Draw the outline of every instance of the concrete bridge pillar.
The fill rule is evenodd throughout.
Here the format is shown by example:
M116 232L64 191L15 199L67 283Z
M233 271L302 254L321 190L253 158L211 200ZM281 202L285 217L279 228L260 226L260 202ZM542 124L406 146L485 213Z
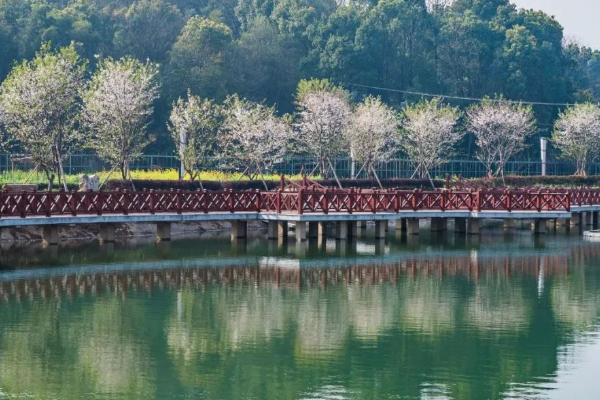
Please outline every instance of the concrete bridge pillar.
M514 218L505 218L503 222L505 231L506 230L514 230L515 226L515 223Z
M419 219L417 218L408 218L407 220L406 218L407 228L407 233L409 236L412 235L419 235Z
M596 211L592 212L592 225L593 229L598 229L600 226L600 213L599 211Z
M247 236L247 221L239 220L235 220L230 224L232 225L231 236L232 239L245 239Z
M434 232L442 232L446 230L447 230L447 219L445 218L431 218L431 231Z
M350 238L354 238L358 237L358 222L354 221L349 221L348 224L348 237Z
M547 221L544 219L535 219L534 222L534 231L535 235L546 234L547 230Z
M115 239L115 235L116 225L111 223L107 223L105 224L101 224L100 227L99 239L101 243L114 243Z
M585 223L586 221L586 226L593 226L593 213L589 211L584 214L586 214Z
M336 240L347 240L348 236L348 221L337 221L336 224Z
M467 232L467 218L455 218L454 223L454 229L455 233L459 234L463 234Z
M479 235L480 233L481 224L481 220L477 218L469 218L468 225L468 231L467 233L471 235Z
M317 223L318 237L321 238L326 238L327 234L327 223L325 222L319 222Z
M574 212L573 212L571 217L570 220L570 225L573 226L579 226L581 225L581 221L582 213Z
M157 239L161 241L170 241L171 239L171 223L169 222L158 222L157 225Z
M315 239L319 237L319 223L317 222L308 222L308 233L307 235L308 239Z
M58 225L44 225L43 228L43 235L42 233L43 243L46 245L58 245L59 241L59 229Z
M403 219L396 220L395 226L396 230L402 232L406 232L407 228L407 222L406 218L401 218Z
M384 239L386 236L386 228L388 224L388 220L377 220L379 221L375 221L375 238L378 239Z
M268 227L267 232L268 240L276 240L278 237L278 222L276 221L268 221Z
M306 241L308 232L308 224L309 223L305 222L297 221L295 227L295 232L296 240L297 242L301 242Z
M278 237L287 238L288 236L288 222L286 221L277 221L277 225Z

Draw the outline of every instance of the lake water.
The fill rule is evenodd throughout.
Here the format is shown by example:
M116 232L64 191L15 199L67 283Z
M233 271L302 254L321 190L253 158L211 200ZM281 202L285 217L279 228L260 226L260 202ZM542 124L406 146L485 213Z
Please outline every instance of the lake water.
M106 245L76 241L52 250L36 245L3 246L0 259L0 399L501 399L600 399L600 243L587 242L578 235L552 234L536 239L524 229L508 235L499 230L485 232L480 239L431 236L425 230L418 240L390 236L384 244L368 237L343 244L332 241L303 244L268 242L261 235L232 244L227 237L180 238L169 243L155 243L151 238Z

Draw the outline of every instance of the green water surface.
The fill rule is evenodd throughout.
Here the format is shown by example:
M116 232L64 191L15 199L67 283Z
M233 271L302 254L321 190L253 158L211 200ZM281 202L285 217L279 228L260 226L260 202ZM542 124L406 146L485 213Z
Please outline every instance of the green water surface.
M419 239L389 238L384 244L369 237L345 244L333 242L303 244L268 242L261 236L233 244L225 237L183 238L166 244L143 240L106 245L78 242L47 250L38 245L3 246L0 261L0 399L502 399L600 399L600 244L585 241L577 235L552 234L537 240L526 231L508 235L491 231L478 240L422 235Z

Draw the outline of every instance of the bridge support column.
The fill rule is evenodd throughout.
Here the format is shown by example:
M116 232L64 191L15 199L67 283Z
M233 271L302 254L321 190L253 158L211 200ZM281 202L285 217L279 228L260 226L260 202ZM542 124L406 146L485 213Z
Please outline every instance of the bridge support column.
M163 241L170 241L171 239L171 223L169 222L158 222L157 225L157 233L156 235L158 240Z
M321 238L326 238L327 234L327 223L325 222L319 222L317 223L318 237Z
M59 229L58 225L44 225L43 228L43 243L46 245L58 245L59 241Z
M232 224L231 237L233 239L245 239L247 236L247 221L239 220L235 220L230 223Z
M268 221L268 230L267 232L268 240L276 240L278 237L278 222L276 221Z
M431 231L434 232L442 232L446 230L447 230L447 219L445 218L431 218Z
M467 232L467 218L455 218L454 223L454 230L456 234L463 234Z
M101 243L114 243L115 239L115 232L116 228L115 224L108 223L106 224L101 224L100 227L99 239Z
M348 236L348 221L340 221L336 222L336 240L347 240Z
M593 226L592 213L588 211L589 212L585 212L585 216L582 221L585 226Z
M354 238L358 237L358 223L360 222L354 221L349 221L348 224L348 237L350 238Z
M406 232L407 228L407 222L406 218L404 218L396 220L396 224L395 225L396 231L405 232Z
M319 223L317 222L308 222L308 233L307 235L308 239L315 239L319 237Z
M593 229L598 229L600 226L600 213L599 211L596 211L592 212L592 223Z
M308 224L309 223L305 222L297 221L295 227L295 232L296 240L297 242L301 242L306 241L307 237L308 229Z
M277 225L278 237L285 238L289 237L288 236L288 222L286 221L277 221Z
M534 234L538 235L542 234L546 234L547 230L547 220L543 219L535 219L534 222Z
M473 235L479 235L480 233L481 224L481 220L477 218L469 218L468 225L468 234Z
M506 218L505 220L504 218L503 225L505 230L514 230L515 226L515 222L514 218Z
M364 237L367 229L367 221L357 221L357 237Z
M580 226L581 224L581 219L582 213L574 212L573 212L571 217L570 220L570 225L573 226Z
M413 235L419 235L419 219L417 218L408 218L407 220L406 218L407 228L407 234L412 236Z
M384 220L380 220L382 221L375 221L375 238L378 239L384 239L386 236L386 228L388 224L388 221Z

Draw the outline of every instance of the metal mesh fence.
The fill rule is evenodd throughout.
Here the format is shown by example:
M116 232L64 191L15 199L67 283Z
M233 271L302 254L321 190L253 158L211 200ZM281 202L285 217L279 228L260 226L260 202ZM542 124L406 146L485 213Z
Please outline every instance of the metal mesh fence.
M458 160L452 160L432 170L432 177L444 178L447 174L454 176L461 175L466 178L474 178L487 176L485 166L477 160ZM63 165L66 174L72 174L91 173L110 170L110 166L93 154L73 154L66 158ZM376 169L380 179L404 179L412 177L416 167L409 159L393 159L388 162L377 165ZM318 172L316 160L308 158L289 158L275 164L271 173L290 175L305 173ZM139 170L179 169L180 163L175 155L145 155L136 160L132 165L132 169ZM30 171L36 166L30 159L22 155L0 154L0 173L6 173L12 171ZM505 167L505 174L510 175L532 176L541 174L541 161L509 161ZM351 158L340 158L333 160L337 175L341 178L351 178L353 175L358 178L366 178L366 173L357 165L353 167ZM547 165L547 175L561 176L574 174L576 168L574 163L566 161L549 161ZM227 160L215 159L208 162L207 170L236 171ZM600 175L600 163L588 164L588 175Z

